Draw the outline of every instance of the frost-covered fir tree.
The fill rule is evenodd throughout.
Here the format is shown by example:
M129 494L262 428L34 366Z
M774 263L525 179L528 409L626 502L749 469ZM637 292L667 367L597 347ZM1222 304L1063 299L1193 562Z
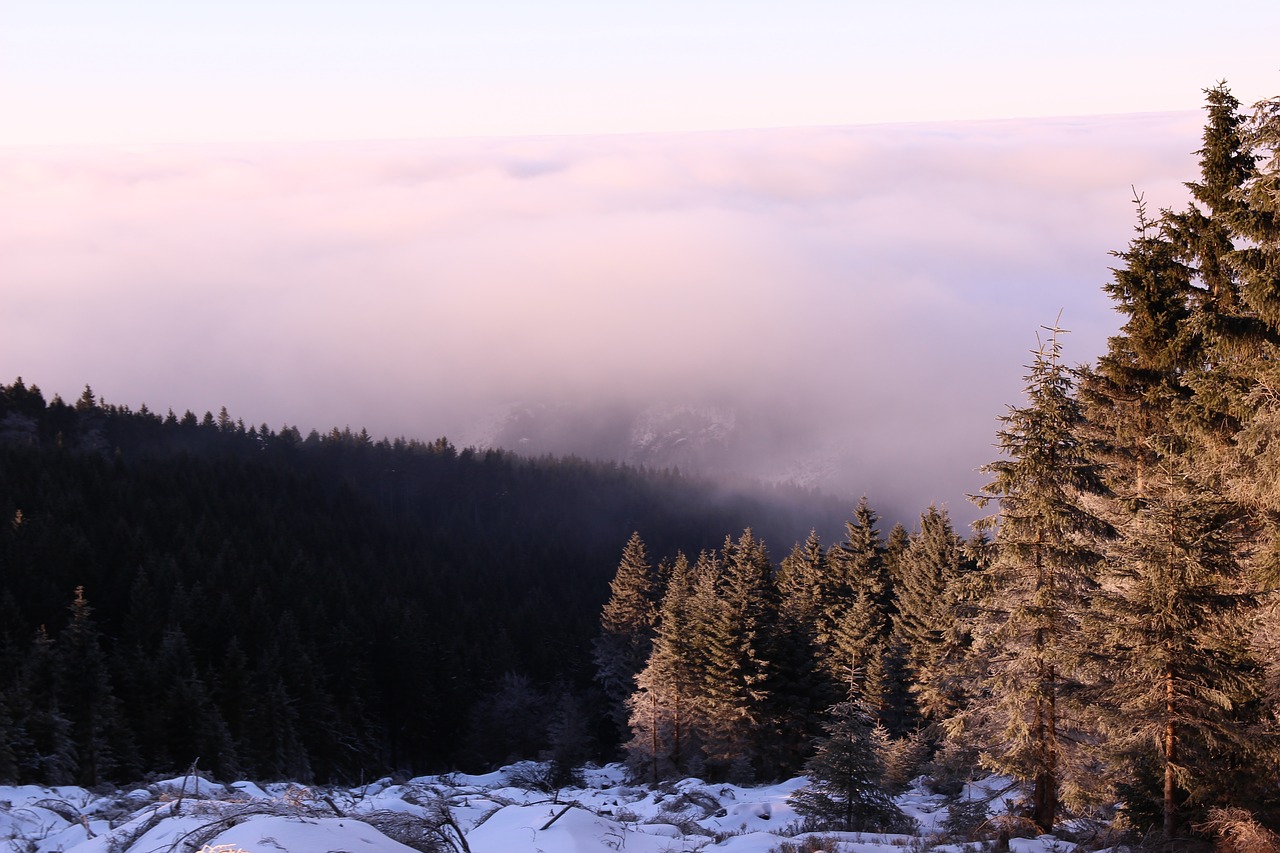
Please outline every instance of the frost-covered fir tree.
M654 782L691 772L700 762L700 686L703 680L704 660L692 610L696 571L681 553L674 562L661 604L656 634L648 661L636 679L637 690L628 698L630 739L626 746L629 767L634 777ZM698 570L711 571L709 558L705 553L698 562Z
M808 626L815 644L823 641L830 629L824 611L833 577L827 558L827 552L815 530L811 530L804 541L796 543L789 555L783 559L777 574L777 582L780 598L780 607L788 619Z
M1216 324L1196 269L1186 263L1186 251L1168 220L1150 221L1139 199L1138 235L1118 257L1124 262L1107 288L1127 320L1080 388L1094 448L1112 498L1099 507L1117 535L1105 545L1106 558L1089 611L1099 709L1106 724L1105 752L1133 815L1150 814L1169 841L1183 831L1185 810L1229 803L1236 778L1250 775L1249 719L1258 696L1260 673L1248 656L1242 626L1252 591L1242 560L1247 548L1246 516L1226 489L1219 443L1233 427L1195 393L1217 369L1213 337L1202 333Z
M1107 532L1105 524L1085 508L1081 497L1103 491L1096 464L1086 453L1080 434L1082 415L1074 396L1073 374L1061 361L1060 329L1055 326L1035 353L1026 384L1027 405L1010 408L1002 418L997 445L1005 456L983 468L994 477L975 502L982 507L995 503L999 511L983 521L982 528L994 531L994 557L983 573L984 596L979 610L977 647L987 669L983 685L991 700L977 703L970 713L986 717L992 727L983 760L994 770L1031 782L1032 819L1043 832L1052 832L1057 815L1062 783L1088 782L1069 772L1071 747L1089 735L1080 731L1081 716L1066 707L1081 655L1079 620L1100 556L1089 544Z
M924 719L937 722L946 719L965 704L972 686L968 655L972 638L961 613L966 577L976 569L976 564L966 551L964 542L956 535L946 510L931 506L921 517L921 525L898 563L897 602L898 613L894 625L894 639L904 649L907 677L912 695Z
M885 547L877 527L877 517L863 496L855 510L854 519L846 524L847 540L832 549L829 560L834 570L843 580L842 586L849 591L846 599L837 605L824 663L828 672L841 686L841 697L865 700L878 717L887 713L890 673L885 669L888 658L893 593L885 557Z
M1122 787L1130 799L1141 797L1145 785L1157 785L1164 838L1177 837L1184 805L1224 804L1223 771L1252 749L1243 713L1258 699L1262 672L1250 658L1245 622L1248 600L1237 555L1240 515L1237 507L1187 477L1184 458L1165 459L1148 474L1143 504L1125 524L1092 603L1093 638L1105 661L1103 705L1109 715L1109 753L1127 778ZM1142 813L1141 800L1133 803L1135 812ZM1155 766L1156 779L1143 771Z
M61 708L59 698L61 674L54 641L41 625L21 670L17 687L13 693L11 706L16 708L15 723L20 739L12 744L19 749L17 757L21 776L48 786L73 784L77 763L71 723Z
M651 651L657 616L655 604L658 592L654 570L640 535L636 531L626 544L614 578L610 585L611 594L601 613L600 631L594 643L593 658L597 668L596 677L611 705L611 714L621 729L626 727L628 715L626 703L635 688L635 677L644 667Z
M749 782L762 770L768 776L768 770L759 766L774 728L768 692L775 664L770 653L779 609L773 568L763 543L748 528L737 541L726 539L722 552L720 571L713 584L701 582L695 590L696 608L705 640L706 667L701 688L706 730L705 750L709 774L737 777L732 781Z

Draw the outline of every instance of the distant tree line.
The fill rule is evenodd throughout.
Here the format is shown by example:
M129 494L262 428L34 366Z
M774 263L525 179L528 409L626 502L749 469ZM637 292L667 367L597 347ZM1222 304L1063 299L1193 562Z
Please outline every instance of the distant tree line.
M839 513L829 499L800 489L768 488L734 494L668 470L654 472L572 458L525 459L502 451L459 450L447 441L381 440L346 429L304 435L295 427L248 426L227 414L160 413L105 403L89 388L72 404L19 380L0 388L0 783L91 784L180 771L193 761L218 776L356 782L371 774L487 768L508 759L548 754L594 757L615 738L591 679L590 645L620 539L641 526L669 548L711 546L724 529L765 522L781 537L801 535L815 513L838 527Z
M632 733L625 750L636 779L654 780L695 773L722 779L773 779L806 769L816 782L795 799L798 809L841 829L888 828L898 818L867 791L921 771L950 784L990 770L1012 775L1027 785L1026 820L1048 833L1067 815L1121 802L1123 822L1170 845L1195 832L1214 808L1244 807L1266 826L1280 828L1280 285L1280 98L1262 102L1248 114L1222 83L1209 90L1199 176L1187 209L1150 213L1137 197L1137 229L1106 287L1125 323L1096 364L1073 369L1063 364L1058 324L1045 328L1026 375L1026 400L1003 415L988 484L976 500L994 511L967 541L955 534L945 512L931 506L911 534L898 526L883 540L865 500L848 523L844 541L826 547L815 534L774 566L754 532L690 558L673 551L655 563L638 534L623 550L595 646L598 683Z

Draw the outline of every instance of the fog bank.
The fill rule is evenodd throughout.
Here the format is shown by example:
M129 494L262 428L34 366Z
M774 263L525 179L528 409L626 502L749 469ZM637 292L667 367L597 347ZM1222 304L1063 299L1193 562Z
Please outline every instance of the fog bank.
M707 459L750 476L802 478L855 499L865 492L886 516L910 518L931 501L944 502L964 522L977 514L963 499L983 482L974 469L993 458L996 418L1019 397L1036 330L1062 313L1069 361L1092 360L1118 325L1101 288L1133 229L1132 186L1154 207L1182 204L1194 172L1202 115L1175 113L1091 118L680 134L274 145L0 149L0 372L74 399L86 382L110 402L202 412L223 406L249 423L366 427L374 436L451 437L458 443L520 442L533 451L600 453L664 426L731 448ZM508 415L517 403L535 414L520 427Z

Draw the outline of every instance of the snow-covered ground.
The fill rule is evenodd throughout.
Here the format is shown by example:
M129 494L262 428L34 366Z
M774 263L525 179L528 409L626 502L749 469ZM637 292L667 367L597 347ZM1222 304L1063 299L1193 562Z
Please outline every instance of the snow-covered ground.
M744 787L687 779L657 788L628 785L619 766L585 770L585 787L560 790L555 796L512 783L537 772L537 765L519 765L483 776L451 775L420 777L398 785L387 779L353 789L308 788L286 782L261 786L248 781L225 785L182 776L133 790L97 795L81 788L0 787L0 853L278 853L406 853L413 850L469 850L473 853L676 853L699 850L733 853L771 853L787 842L798 847L806 837L793 835L799 820L786 797L806 781L801 778L770 786ZM839 842L838 853L885 853L890 850L977 851L980 845L939 842L948 801L917 786L898 798L899 806L921 825L917 836L858 833L818 833ZM1014 792L1006 780L992 779L972 786L961 796L988 801L992 814L1004 812ZM1020 853L1050 853L1075 847L1044 835L1038 839L1012 839L1011 850Z

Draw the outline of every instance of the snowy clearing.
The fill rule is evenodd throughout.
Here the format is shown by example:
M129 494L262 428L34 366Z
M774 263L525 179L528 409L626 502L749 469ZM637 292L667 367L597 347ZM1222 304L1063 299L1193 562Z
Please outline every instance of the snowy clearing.
M806 782L802 777L775 785L746 787L687 779L653 788L626 784L623 770L615 765L585 770L585 787L562 789L555 795L512 785L534 765L517 765L485 776L449 775L419 777L399 785L386 778L358 788L308 788L291 783L222 785L193 777L181 777L100 796L78 787L0 786L0 853L270 853L275 850L297 853L441 851L468 850L472 853L590 853L625 850L629 853L674 853L702 850L730 853L771 853L787 842L798 846L807 836L794 834L799 822L786 797ZM896 801L921 826L917 836L820 832L839 853L874 853L892 850L978 851L981 844L939 843L948 800L917 785ZM993 778L971 786L963 796L988 801L991 814L1005 813L1016 792L1007 780ZM1012 839L1014 853L1055 853L1075 846L1044 835L1038 839Z

